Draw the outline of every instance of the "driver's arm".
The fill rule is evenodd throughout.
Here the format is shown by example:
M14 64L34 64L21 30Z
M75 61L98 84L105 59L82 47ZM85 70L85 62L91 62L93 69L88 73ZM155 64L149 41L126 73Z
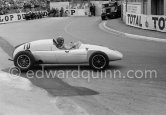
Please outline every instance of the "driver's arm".
M67 45L65 44L64 43L63 48L67 50L75 49L76 47L76 45L75 44L71 45Z

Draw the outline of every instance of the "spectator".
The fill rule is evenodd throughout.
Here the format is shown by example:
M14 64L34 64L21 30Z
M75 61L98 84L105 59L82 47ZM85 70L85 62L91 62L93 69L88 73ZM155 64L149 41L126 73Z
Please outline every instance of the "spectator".
M56 9L56 17L59 17L60 13L59 9L57 7Z
M117 12L118 8L118 4L116 0L114 4L115 5L115 9Z
M93 8L92 4L90 4L89 11L90 11L90 15L88 16L92 16L93 14Z
M93 3L92 8L93 16L97 15L96 14L96 7Z
M62 7L61 6L60 13L60 17L63 17L64 12L64 8Z

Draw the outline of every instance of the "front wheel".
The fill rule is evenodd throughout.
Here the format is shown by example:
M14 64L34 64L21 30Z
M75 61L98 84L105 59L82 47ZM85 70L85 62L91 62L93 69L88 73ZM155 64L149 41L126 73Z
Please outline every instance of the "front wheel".
M106 68L108 66L109 62L107 55L101 52L97 53L92 54L92 57L91 55L89 62L91 67L96 70L102 70Z
M15 56L14 61L14 65L20 69L22 71L26 71L33 67L34 65L34 61L35 63L33 55L28 51L22 51L24 52L20 52Z
M101 18L102 20L106 20L106 16L101 16Z

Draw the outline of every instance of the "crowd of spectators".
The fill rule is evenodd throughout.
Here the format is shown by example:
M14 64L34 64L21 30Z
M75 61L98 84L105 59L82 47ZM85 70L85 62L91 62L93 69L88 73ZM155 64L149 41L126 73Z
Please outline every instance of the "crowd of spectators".
M70 12L65 12L65 9L84 9L85 11L85 15L94 16L96 16L96 8L95 4L87 2L76 2L74 3L70 2L69 5L64 6L60 8L52 7L50 11L49 12L49 16L52 17L62 17L70 15L68 13Z
M46 11L38 11L32 12L30 11L24 15L24 17L27 21L28 20L40 19L46 16L48 16L48 12Z
M70 3L69 5L69 9L88 9L89 5L89 3L87 2L78 2L74 3Z
M46 10L50 9L48 7L47 1L50 1L48 0L0 0L0 15L2 15L14 13L28 12L30 11L34 12L37 11ZM79 2L75 3L70 3L67 9L89 9L90 14L91 16L95 16L95 6L93 4L89 5L89 3L85 2ZM53 9L49 10L49 14L48 15L52 17L61 17L69 15L66 13L64 8L62 6L61 8L57 9L59 8L51 8Z
M47 1L45 0L25 0L27 1L21 0L0 0L0 15L8 14L11 13L15 13L26 12L30 10L35 10L46 9L47 7L47 3L46 5Z
M67 14L62 6L59 10L58 8L53 8L49 11L48 16L51 17L63 17L67 16Z

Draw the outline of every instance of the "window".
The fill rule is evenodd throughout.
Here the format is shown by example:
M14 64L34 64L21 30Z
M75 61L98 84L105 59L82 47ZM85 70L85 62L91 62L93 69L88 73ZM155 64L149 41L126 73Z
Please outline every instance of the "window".
M142 5L143 3L143 14L147 14L148 2L148 0L143 0Z
M164 0L151 0L151 9L152 15L164 15Z

